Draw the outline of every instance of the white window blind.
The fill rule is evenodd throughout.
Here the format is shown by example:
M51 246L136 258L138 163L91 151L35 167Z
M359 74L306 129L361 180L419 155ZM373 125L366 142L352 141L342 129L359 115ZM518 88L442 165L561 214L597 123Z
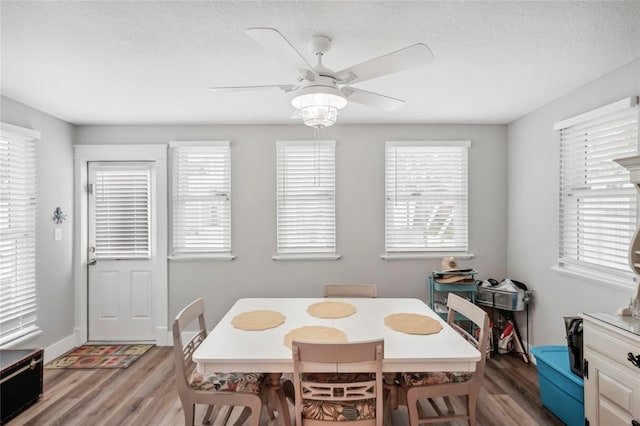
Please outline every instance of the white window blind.
M2 131L0 135L0 261L0 346L4 346L38 330L36 323L37 319L36 290L36 219L37 197L36 160L36 139L40 139L38 132L2 123Z
M204 142L171 142L172 168L172 255L177 256L211 254L231 254L231 160L230 143L226 141L208 141Z
M336 254L335 187L335 141L277 141L277 254Z
M556 124L555 129L560 131L560 157L559 266L587 268L610 273L629 272L628 251L630 242L637 226L637 191L629 181L629 171L612 160L638 155L638 108L633 101L625 100Z
M97 259L150 259L151 253L150 229L151 231L150 204L152 163L90 163L89 168L91 191L91 195L89 207L90 218L94 221L91 228L94 232L90 236L90 244L95 250L91 257Z
M439 253L460 252L466 253L468 249L468 155L469 141L387 142L385 158L385 249L386 253L411 252L435 252Z

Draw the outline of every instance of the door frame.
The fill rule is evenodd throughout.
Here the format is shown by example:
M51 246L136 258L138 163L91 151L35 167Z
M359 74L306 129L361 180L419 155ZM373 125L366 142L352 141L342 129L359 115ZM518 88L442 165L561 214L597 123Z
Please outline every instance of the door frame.
M74 145L74 242L73 246L74 272L74 336L77 347L88 341L88 273L87 269L88 253L88 199L87 195L88 175L88 163L95 161L155 161L156 177L155 247L155 255L161 263L160 274L153 286L153 311L156 346L168 346L168 275L167 271L168 223L167 172L167 145L148 145Z

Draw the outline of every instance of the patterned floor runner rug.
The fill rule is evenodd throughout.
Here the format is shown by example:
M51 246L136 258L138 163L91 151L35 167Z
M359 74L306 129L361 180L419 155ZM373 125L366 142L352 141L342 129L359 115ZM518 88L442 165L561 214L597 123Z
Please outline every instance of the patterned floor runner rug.
M72 369L84 369L127 368L154 346L149 344L141 344L137 345L83 345L60 357L45 366L46 369L59 369L63 368Z

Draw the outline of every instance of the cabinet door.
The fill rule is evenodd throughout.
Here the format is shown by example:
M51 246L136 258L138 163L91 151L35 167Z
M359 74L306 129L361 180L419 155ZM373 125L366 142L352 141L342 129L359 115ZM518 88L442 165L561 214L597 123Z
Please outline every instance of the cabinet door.
M588 360L589 378L585 380L585 417L589 419L591 424L611 426L626 426L631 425L632 420L640 420L640 374L631 374L628 368L620 365L606 356L587 350L584 357Z

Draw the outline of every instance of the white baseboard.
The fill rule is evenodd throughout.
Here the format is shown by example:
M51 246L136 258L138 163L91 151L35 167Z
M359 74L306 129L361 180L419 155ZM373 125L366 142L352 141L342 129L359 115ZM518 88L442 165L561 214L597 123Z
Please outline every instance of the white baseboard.
M45 348L44 353L44 362L45 364L55 359L76 347L76 336L73 334Z

